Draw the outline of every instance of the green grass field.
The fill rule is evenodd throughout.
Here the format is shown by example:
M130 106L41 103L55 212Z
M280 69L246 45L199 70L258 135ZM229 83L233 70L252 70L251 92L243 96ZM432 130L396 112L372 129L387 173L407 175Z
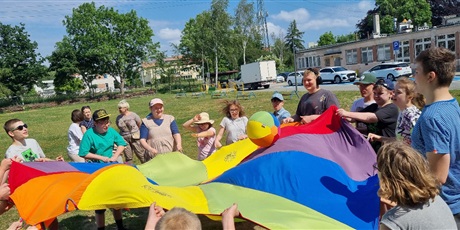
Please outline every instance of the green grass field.
M68 161L66 149L68 143L67 136L67 130L71 123L70 116L72 110L79 109L84 105L89 105L94 110L104 108L111 114L111 118L113 122L118 114L117 106L119 99L99 102L80 103L12 113L0 114L0 120L2 124L10 118L19 118L29 125L29 136L38 141L47 157L53 158L61 154ZM189 96L176 99L174 94L159 94L126 99L130 105L130 110L136 113L141 117L145 117L149 112L148 102L155 97L161 98L165 104L165 113L175 116L182 135L184 154L194 159L198 156L195 138L191 137L191 133L182 128L182 124L196 114L204 111L210 113L210 118L216 121L214 126L218 127L223 116L220 112L223 106L222 101L226 99L232 100L236 98L236 93L232 92L224 99L211 99L209 95L205 97L193 98ZM94 218L94 213L90 211L76 211L59 217L61 229L95 229ZM256 92L256 98L240 101L244 108L248 118L257 111L273 111L270 101L272 92ZM143 229L146 219L147 209L136 209L124 213L124 224L129 229ZM360 97L357 90L352 92L340 92L336 93L342 108L349 109L353 101ZM19 219L16 208L0 216L0 229L7 229L10 223ZM3 131L0 135L0 148L3 154L11 143L11 138ZM285 108L293 114L297 108L298 98L285 99ZM201 217L204 228L221 228L220 223L209 220L205 217ZM116 229L112 215L107 211L106 216L106 223L109 229ZM252 228L252 226L242 223L238 228ZM451 91L459 99L460 91ZM116 125L112 123L112 127L117 129Z

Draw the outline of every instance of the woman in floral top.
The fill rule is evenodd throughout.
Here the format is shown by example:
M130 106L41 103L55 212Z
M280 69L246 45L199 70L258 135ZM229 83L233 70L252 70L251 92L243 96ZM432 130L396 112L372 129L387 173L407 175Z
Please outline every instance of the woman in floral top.
M412 130L421 114L420 110L425 104L423 95L416 93L415 88L415 82L407 78L403 77L398 79L395 86L395 91L393 99L393 103L397 105L400 110L397 122L396 133L396 139L401 140L410 145L411 143L411 136ZM393 138L384 137L374 134L370 133L367 137L373 141L380 141L384 142Z

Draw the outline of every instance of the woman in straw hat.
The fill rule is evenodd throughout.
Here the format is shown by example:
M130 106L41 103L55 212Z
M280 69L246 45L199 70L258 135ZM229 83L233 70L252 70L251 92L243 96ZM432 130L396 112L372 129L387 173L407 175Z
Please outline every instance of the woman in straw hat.
M216 138L216 129L211 125L215 122L209 118L209 114L205 112L196 115L191 119L187 121L183 124L183 127L191 131L196 132L191 135L197 138L198 152L198 160L203 160L210 156L210 155L216 151L214 143Z

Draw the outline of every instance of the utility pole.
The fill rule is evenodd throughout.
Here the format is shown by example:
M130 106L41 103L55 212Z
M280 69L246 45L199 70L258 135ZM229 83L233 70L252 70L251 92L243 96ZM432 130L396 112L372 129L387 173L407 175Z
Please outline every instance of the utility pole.
M257 0L257 21L259 29L259 30L262 34L262 38L263 36L265 46L270 50L269 38L268 29L267 25L266 18L268 15L264 8L263 0Z

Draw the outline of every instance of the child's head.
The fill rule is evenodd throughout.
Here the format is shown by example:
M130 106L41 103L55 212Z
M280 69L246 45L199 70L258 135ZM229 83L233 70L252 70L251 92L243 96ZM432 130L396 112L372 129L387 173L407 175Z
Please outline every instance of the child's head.
M161 218L158 222L155 227L156 230L180 230L184 229L195 230L201 230L201 223L198 217L194 214L190 212L183 208L175 207L169 211L163 216Z
M194 124L199 126L201 130L207 130L212 127L212 125L214 122L214 120L211 120L208 113L204 112L203 112L199 114L201 120L194 122Z
M283 94L278 93L274 93L272 96L271 101L273 107L275 111L278 111L283 108L284 104L284 99L282 95Z
M85 121L86 120L91 120L91 110L90 106L83 106L81 109L82 114L83 113Z
M222 113L226 115L228 118L235 119L239 117L241 117L245 115L243 106L236 100L229 101L225 100L227 101L224 101L225 106L222 110Z
M408 145L399 141L395 141L383 145L379 150L377 154L377 168L379 172L380 186L378 193L380 197L384 198L397 203L398 205L411 207L418 204L422 204L435 197L439 193L438 183L431 171L427 162L422 155Z
M424 97L423 95L416 92L415 87L415 82L406 77L402 77L397 80L395 87L393 100L396 105L401 109L405 109L409 106L414 105L420 108L424 107L425 103Z
M19 119L18 119L14 118L16 119L11 119L5 122L4 127L5 132L14 140L21 140L26 138L29 136L28 131L28 126L24 122Z
M417 88L425 81L431 82L435 78L438 80L434 82L435 86L442 87L449 87L454 77L455 73L456 66L455 62L456 58L454 53L448 49L441 47L433 47L423 51L417 56L415 60L416 64L416 71L414 75L417 83Z
M84 118L83 114L80 110L76 109L72 111L71 115L71 119L73 123L78 123L84 120Z
M373 88L374 99L376 103L380 106L382 106L391 101L392 97L393 97L394 85L391 81L385 81L382 79L377 81Z
M94 112L92 118L94 122L94 127L97 133L105 133L107 132L110 125L110 119L109 121L110 116L111 115L107 113L105 109L99 109Z
M311 70L306 70L305 72L304 70L302 81L303 84L305 89L310 92L316 91L319 87L319 83L317 79L319 76L319 71L318 74Z

